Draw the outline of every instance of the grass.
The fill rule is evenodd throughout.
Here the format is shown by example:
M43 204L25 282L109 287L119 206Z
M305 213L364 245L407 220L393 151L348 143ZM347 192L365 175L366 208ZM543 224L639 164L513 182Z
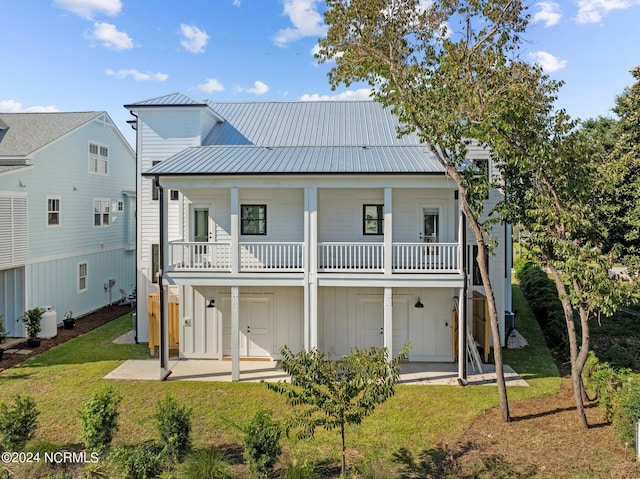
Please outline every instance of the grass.
M94 391L109 383L122 395L120 427L115 439L115 445L126 445L156 438L154 415L159 398L170 392L182 403L194 409L193 437L196 448L219 447L237 449L241 443L241 432L234 425L243 424L260 408L272 409L276 418L283 418L288 411L283 399L260 384L171 381L165 382L135 381L108 381L101 378L126 359L148 357L148 351L145 345L117 345L110 341L130 329L131 317L125 316L100 328L65 343L0 374L0 401L8 402L18 393L28 393L34 397L41 413L37 440L68 446L79 443L80 431L79 411ZM347 444L355 462L391 461L393 455L403 448L414 455L442 444L453 444L481 413L499 404L496 388L483 386L454 387L445 386L401 385L396 388L396 395L382 405L360 425L347 427ZM560 386L560 378L540 332L519 291L515 288L514 301L518 310L517 329L529 340L529 346L520 350L505 350L505 360L529 382L530 387L508 387L511 402L556 393ZM285 457L301 460L312 458L316 462L336 463L339 459L339 438L336 432L318 431L314 440L298 441L292 438L284 440Z

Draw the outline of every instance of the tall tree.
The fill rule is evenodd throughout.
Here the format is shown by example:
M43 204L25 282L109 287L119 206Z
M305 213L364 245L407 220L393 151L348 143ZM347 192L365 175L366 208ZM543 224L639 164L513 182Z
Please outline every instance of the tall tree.
M621 242L633 232L633 218L629 221L638 199L637 178L629 174L634 164L637 172L637 160L617 153L620 149L626 152L633 149L628 136L624 138L615 122L607 120L586 122L580 130L562 111L538 116L539 135L523 146L527 154L518 157L506 171L505 179L510 195L505 212L512 222L522 225L527 231L530 250L551 274L563 306L569 342L573 391L580 425L588 427L584 406L584 392L582 374L590 346L589 320L600 314L609 315L631 298L634 284L610 273L615 262L623 256L619 253L633 251ZM612 131L617 133L618 141L612 141ZM628 183L635 183L636 189L628 189ZM635 234L640 226L636 220Z
M468 166L467 153L472 139L493 150L493 158L498 165L509 159L500 157L500 149L505 142L519 143L521 135L534 135L536 126L523 124L526 118L539 118L533 112L549 109L559 85L546 80L538 69L518 59L520 38L528 22L520 0L446 0L435 2L416 0L328 0L324 19L329 26L326 36L320 40L318 57L321 62L336 61L328 76L332 87L362 81L369 83L374 89L373 98L392 108L404 126L400 134L415 132L458 186L461 207L478 245L477 259L488 303L502 419L509 422L510 416L503 367L498 312L488 270L492 223L497 218L483 209L489 179L478 175L478 171Z

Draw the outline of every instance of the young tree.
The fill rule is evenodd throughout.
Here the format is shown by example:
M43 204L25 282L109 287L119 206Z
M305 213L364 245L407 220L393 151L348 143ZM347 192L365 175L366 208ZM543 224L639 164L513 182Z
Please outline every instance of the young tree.
M321 427L327 430L340 429L342 445L342 477L346 477L346 443L345 428L347 424L360 424L364 418L372 414L377 406L395 394L395 384L399 376L399 362L406 357L409 348L408 344L396 358L389 359L385 348L352 349L351 354L345 356L339 361L332 360L330 356L315 349L294 354L285 346L281 351L283 358L281 365L282 369L291 376L291 383L265 383L268 388L285 396L287 404L297 407L287 421L285 427L287 434L293 429L298 430L297 437L302 438L313 437L316 428Z
M487 221L490 212L484 211L484 200L489 187L488 179L477 175L478 171L469 167L467 151L472 139L489 148L498 167L509 158L499 156L502 143L518 143L523 135L533 135L538 125L525 123L528 118L537 118L534 112L548 108L559 85L544 78L540 70L518 59L520 38L528 22L520 0L445 0L437 2L414 0L327 0L326 22L329 26L326 36L320 40L318 57L321 62L336 61L328 76L332 87L364 80L372 86L374 99L392 107L404 127L399 133L415 132L457 185L461 207L478 245L477 260L488 303L502 419L510 420L500 341L498 312L488 270L493 218Z

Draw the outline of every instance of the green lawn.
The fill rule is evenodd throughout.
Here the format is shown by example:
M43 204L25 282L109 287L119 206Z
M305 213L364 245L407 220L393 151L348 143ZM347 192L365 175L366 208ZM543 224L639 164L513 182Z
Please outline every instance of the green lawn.
M112 339L126 332L131 326L130 316L125 316L109 324L48 351L0 374L0 401L9 401L18 393L33 395L42 414L36 439L66 445L79 443L80 421L77 413L94 391L109 383L122 395L120 428L115 439L116 444L127 444L155 438L154 412L158 400L170 393L194 410L194 437L196 446L215 445L240 446L241 432L233 425L242 423L260 408L273 409L275 417L282 417L288 412L281 397L260 384L237 383L108 381L101 378L126 359L147 357L148 351L145 345L115 345ZM414 455L443 443L453 444L480 413L498 405L496 388L483 386L454 387L438 386L403 385L397 388L396 395L384 404L360 426L347 427L347 443L353 456L363 461L388 461L394 452L405 447ZM529 382L530 387L508 387L509 401L514 401L556 393L560 386L560 378L537 325L516 286L514 290L515 307L518 311L516 327L530 342L523 350L505 350L505 362L513 367ZM320 431L315 439L303 441L284 440L285 456L302 459L312 458L316 461L338 462L339 440L337 433Z

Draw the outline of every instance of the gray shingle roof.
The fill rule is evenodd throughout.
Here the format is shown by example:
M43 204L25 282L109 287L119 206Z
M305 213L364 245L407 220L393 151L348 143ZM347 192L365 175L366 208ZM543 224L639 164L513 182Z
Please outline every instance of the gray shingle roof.
M77 112L73 113L55 112L53 113L0 113L0 121L7 127L0 132L0 158L10 158L23 159L48 144L103 114L105 112Z

